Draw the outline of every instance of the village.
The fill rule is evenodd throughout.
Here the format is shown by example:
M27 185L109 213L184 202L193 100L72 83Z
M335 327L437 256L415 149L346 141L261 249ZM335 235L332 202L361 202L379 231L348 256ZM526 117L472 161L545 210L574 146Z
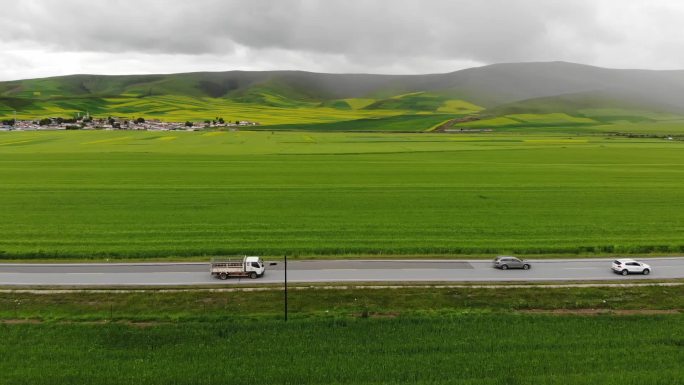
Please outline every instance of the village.
M206 129L220 129L237 130L242 127L259 126L258 122L243 120L227 121L220 117L200 122L187 121L183 122L171 122L154 119L147 119L140 117L134 119L117 117L96 118L87 114L73 118L52 117L36 120L20 120L16 119L4 120L0 121L0 131L32 131L55 130L135 130L158 131L170 131L174 130L195 131Z

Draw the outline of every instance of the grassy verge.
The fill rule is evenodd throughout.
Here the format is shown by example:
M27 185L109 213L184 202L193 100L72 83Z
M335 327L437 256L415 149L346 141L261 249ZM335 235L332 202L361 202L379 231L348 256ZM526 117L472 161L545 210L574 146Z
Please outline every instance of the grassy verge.
M344 290L329 290L318 288L289 291L289 305L292 316L296 318L318 318L384 315L403 316L422 315L457 314L465 312L495 313L536 310L577 310L596 309L608 311L629 310L684 310L684 286L533 288L490 289L486 288L454 288L417 287L385 289L356 288L352 286ZM209 291L188 291L180 292L156 290L126 292L116 291L79 292L44 294L13 292L0 294L0 319L49 321L163 321L167 322L196 321L213 321L242 318L259 319L277 319L283 315L283 292L278 289L260 291L213 292Z
M168 293L156 291L142 293L0 294L0 383L5 384L234 384L580 384L675 384L683 375L684 315L671 310L684 307L684 287L537 289L450 289L304 290L290 293L292 319L285 324L280 318L282 291L213 293L209 292ZM588 308L608 310L596 316L583 316Z

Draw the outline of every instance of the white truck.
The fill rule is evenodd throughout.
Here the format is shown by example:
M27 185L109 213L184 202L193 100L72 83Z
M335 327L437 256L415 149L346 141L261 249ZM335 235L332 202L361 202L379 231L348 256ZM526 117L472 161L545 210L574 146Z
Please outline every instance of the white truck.
M211 275L225 281L230 277L248 277L255 280L258 277L262 277L265 271L265 266L261 257L255 256L246 256L242 259L220 260L212 260L210 270Z

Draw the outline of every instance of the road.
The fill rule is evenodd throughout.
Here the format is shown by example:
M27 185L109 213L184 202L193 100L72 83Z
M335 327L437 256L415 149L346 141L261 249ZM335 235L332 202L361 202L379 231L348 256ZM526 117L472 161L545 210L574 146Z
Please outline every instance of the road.
M295 283L332 282L422 282L426 281L443 282L495 282L572 281L615 280L629 282L647 280L684 278L684 257L666 258L645 258L641 260L651 265L653 270L649 276L633 275L624 277L613 273L610 269L611 259L530 260L533 269L504 271L492 268L490 261L475 260L354 260L289 261L288 266L288 281ZM79 264L0 264L0 286L107 286L236 285L278 283L283 282L284 274L282 261L275 266L267 266L265 277L254 280L233 278L223 281L211 277L208 272L210 266L206 263L139 263Z

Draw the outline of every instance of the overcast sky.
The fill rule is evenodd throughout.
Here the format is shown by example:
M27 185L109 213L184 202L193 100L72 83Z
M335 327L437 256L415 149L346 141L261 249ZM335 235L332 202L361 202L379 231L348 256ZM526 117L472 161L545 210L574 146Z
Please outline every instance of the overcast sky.
M322 72L354 72L403 74L445 72L492 63L504 62L561 60L617 68L684 69L684 1L670 0L284 0L196 0L188 1L152 0L0 0L0 80L29 78L78 73L117 74L203 71L295 69Z

